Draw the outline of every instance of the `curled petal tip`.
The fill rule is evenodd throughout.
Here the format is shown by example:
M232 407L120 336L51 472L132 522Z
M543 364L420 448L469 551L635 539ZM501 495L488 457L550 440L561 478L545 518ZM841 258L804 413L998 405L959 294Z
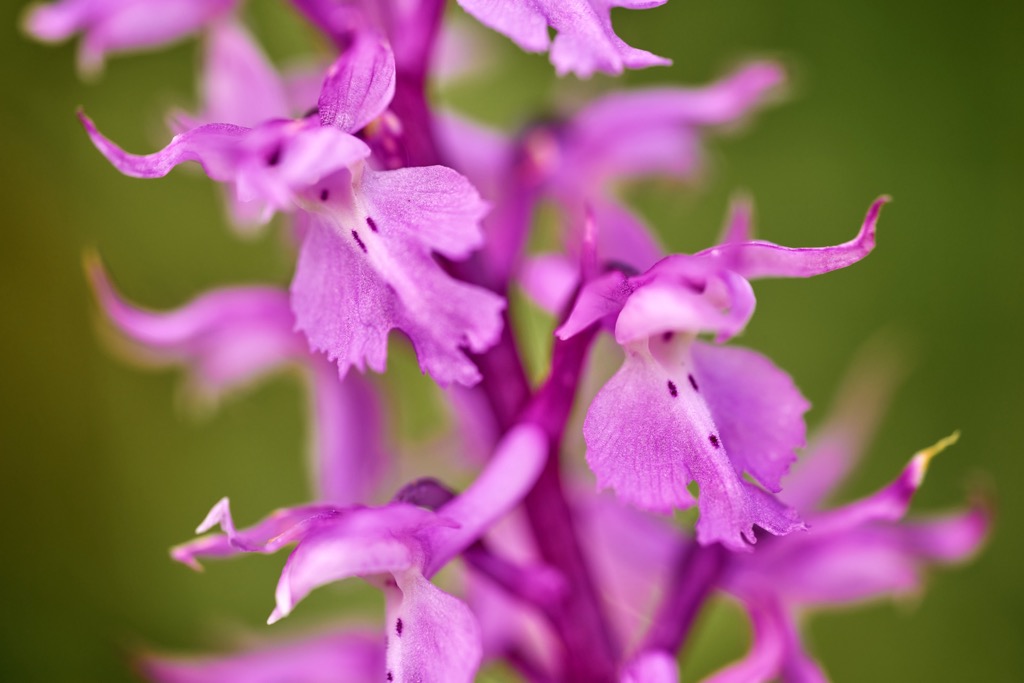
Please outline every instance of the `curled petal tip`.
M267 625L272 625L276 623L282 619L287 616L287 612L283 611L278 607L276 607L269 616L267 620Z
M929 447L918 452L913 459L913 482L915 486L919 486L923 480L932 459L944 450L957 442L960 436L960 432L956 431Z
M228 497L223 497L213 506L205 518L198 526L195 533L200 534L204 533L220 523L230 535L233 531L231 517Z
M173 560L187 566L194 571L199 572L204 572L205 568L201 565L192 553L187 550L188 544L182 544L171 548L169 554Z

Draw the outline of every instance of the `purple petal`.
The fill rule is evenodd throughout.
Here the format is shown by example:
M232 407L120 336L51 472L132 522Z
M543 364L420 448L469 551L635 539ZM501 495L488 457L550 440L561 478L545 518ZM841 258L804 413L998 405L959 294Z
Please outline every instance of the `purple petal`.
M836 489L860 459L868 441L875 432L895 389L905 370L903 359L889 348L873 344L860 353L847 372L831 409L806 450L787 478L783 498L797 509L808 510L819 508L826 497Z
M104 314L125 336L142 347L147 359L163 364L184 364L189 371L192 384L205 395L216 397L229 390L248 383L285 364L309 357L303 340L292 331L293 320L286 292L268 287L241 287L218 290L201 296L174 311L158 312L144 310L125 301L114 288L98 259L89 259L86 267L90 282Z
M485 25L507 36L523 49L530 52L542 52L550 49L550 58L560 76L572 72L585 79L597 71L610 74L619 74L626 68L641 68L672 63L667 60L627 45L613 31L610 14L613 6L643 9L662 4L663 0L547 0L514 0L498 3L481 0L458 0L461 6ZM549 28L558 32L552 43L548 36Z
M388 649L386 680L398 683L456 683L473 681L482 657L482 637L478 620L464 603L442 591L426 580L416 569L395 573L396 587L386 588Z
M188 657L173 657L161 655L147 655L141 665L144 675L157 683L279 683L284 680L293 683L340 683L344 680L378 680L385 667L385 650L379 634L368 630L345 629L328 632L290 641L270 642L235 653L218 656Z
M977 551L986 539L991 527L991 513L987 506L977 502L968 510L944 516L906 522L899 527L903 542L915 555L929 561L956 562L966 560Z
M660 174L681 178L691 175L699 167L701 127L735 122L763 103L766 97L784 78L783 69L769 61L749 64L723 80L701 88L657 88L626 90L606 95L596 100L573 116L564 134L561 151L565 158L555 181L560 187L574 186L588 189L590 195L607 183Z
M332 65L328 72L321 91L318 104L321 125L337 127L347 133L355 133L383 113L393 97L395 90L395 62L391 49L372 32L357 33L351 44Z
M736 347L723 347L696 342L692 347L694 373L687 379L702 395L719 430L719 437L737 471L750 473L761 485L774 492L781 491L781 479L796 459L795 449L805 446L806 432L803 415L811 407L787 374L762 355L750 350Z
M690 334L705 332L716 333L716 341L725 341L741 331L749 320L754 310L755 300L750 284L743 278L726 271L709 276L698 268L682 266L678 272L669 274L669 268L657 266L648 273L652 275L648 283L638 287L627 299L616 321L615 330L616 341L623 345L641 341L650 337L679 332ZM681 254L665 258L659 265L672 263L697 265L692 259L684 261Z
M267 120L289 117L291 111L284 85L277 72L250 34L240 25L234 22L222 22L213 26L209 33L201 85L204 110L198 118L204 123L229 122L238 126L253 127Z
M762 241L755 241L738 244L726 244L701 252L702 255L725 259L730 269L749 279L768 277L811 277L847 267L866 257L875 247L876 224L882 207L891 198L884 196L875 201L870 208L859 233L853 240L833 247L811 248L789 248Z
M521 425L509 431L496 448L491 461L470 487L438 510L438 514L456 523L457 527L436 529L432 533L430 560L423 572L429 577L451 559L478 539L486 530L518 504L533 486L547 459L547 439L540 429L531 425Z
M805 683L826 683L827 679L813 660L803 653L796 627L780 605L769 601L759 600L748 607L753 627L752 646L746 657L705 679L702 683L749 683L753 681L766 681L780 678L785 681Z
M483 206L464 178L447 169L435 167L376 173L365 170L360 195L351 205L327 207L328 214L311 218L292 284L292 302L299 328L305 331L313 348L325 351L344 374L352 366L384 371L388 331L397 327L412 340L422 369L441 384L457 383L470 385L479 380L479 372L464 351L483 352L500 336L504 299L486 290L460 282L447 275L433 258L432 250L453 257L465 255L479 242L478 222Z
M236 530L230 511L228 498L222 498L211 510L196 530L199 534L219 525L224 533L211 534L177 546L171 550L172 558L196 569L200 568L198 557L225 557L244 552L272 553L287 545L303 538L313 530L329 523L343 513L341 509L327 505L310 505L278 510L256 525L240 532Z
M107 53L154 48L174 42L194 32L228 12L237 4L237 0L61 0L49 4L33 7L26 17L25 27L30 34L42 41L62 41L77 33L84 33L79 52L79 66L89 74L101 69Z
M627 357L621 369L594 398L584 424L588 463L597 477L598 488L613 487L620 498L640 508L664 512L691 507L695 502L686 487L692 480L699 484L701 517L697 525L698 540L703 544L721 542L733 549L747 549L746 542L755 543L753 528L755 524L774 534L785 534L801 527L792 512L768 494L741 479L729 457L703 397L691 387L687 377L688 359L677 342L659 340L656 349L627 348Z
M626 276L616 269L598 277L584 285L577 297L574 307L567 319L555 332L558 338L564 340L569 339L601 319L619 312L633 291L634 286Z
M273 623L288 615L296 604L317 587L351 577L403 572L410 569L419 572L427 559L422 537L431 528L455 524L430 511L403 503L393 503L379 508L351 508L333 519L333 523L319 525L309 531L289 557L283 570L275 593L276 606L267 623Z
M255 203L264 223L274 211L293 208L297 193L305 191L320 180L369 156L370 150L363 142L336 129L320 127L316 121L272 121L253 129L227 124L206 124L177 135L163 150L149 155L135 155L126 153L102 135L84 114L78 115L98 150L121 172L132 177L153 178L165 176L177 165L189 161L198 162L212 180L233 184L235 199L243 203Z
M519 280L526 294L545 311L553 315L558 315L571 301L579 281L579 271L566 256L558 253L545 253L526 259L520 269Z
M313 391L312 408L316 417L312 422L313 438L312 465L315 472L314 482L320 499L340 505L353 504L367 500L391 458L382 441L382 435L386 433L383 408L380 398L369 380L356 374L350 374L340 381L336 366L318 354L310 357Z
M672 654L662 651L647 651L637 655L624 667L619 683L678 683L679 679L678 663Z

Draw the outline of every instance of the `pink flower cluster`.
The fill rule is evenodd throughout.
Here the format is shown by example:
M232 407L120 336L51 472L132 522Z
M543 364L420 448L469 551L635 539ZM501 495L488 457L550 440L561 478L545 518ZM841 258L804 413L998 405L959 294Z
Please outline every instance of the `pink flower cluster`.
M805 278L851 266L872 252L884 196L873 203L854 238L837 246L792 249L752 238L750 206L736 202L720 243L696 254L667 254L616 191L627 182L656 175L685 180L701 166L700 138L764 105L785 77L774 62L751 62L709 87L636 89L605 94L559 120L538 121L510 135L432 108L425 92L444 11L442 0L292 0L291 4L333 45L333 61L317 77L278 73L241 22L238 0L60 0L31 9L26 28L41 41L81 35L80 66L96 71L109 53L154 48L197 33L205 47L200 112L173 116L171 141L151 155L130 154L102 135L85 113L79 118L98 151L126 176L155 179L190 161L223 187L232 226L243 233L258 230L279 213L298 251L290 288L228 286L167 312L151 312L122 298L97 258L89 259L88 276L109 323L152 359L184 367L191 391L213 399L285 367L298 366L308 379L315 502L277 511L248 529L237 529L226 498L215 504L192 540L171 550L182 563L293 547L278 583L269 624L286 617L318 586L358 576L381 590L385 605L384 625L352 627L222 657L147 659L151 679L166 682L471 681L484 663L501 661L531 681L659 683L678 680L677 655L701 606L714 594L733 595L749 614L755 639L747 657L712 676L714 682L825 680L824 672L802 645L798 618L809 610L914 591L928 565L961 560L979 548L989 524L983 505L924 520L903 520L931 458L956 437L916 454L893 482L873 495L839 507L821 505L858 457L886 382L861 382L808 448L804 418L809 405L788 375L761 353L726 343L743 331L755 310L754 279ZM669 63L618 38L611 24L611 8L650 9L664 0L457 0L466 12L530 52L548 52L557 74L583 77ZM474 481L459 492L437 478L393 482L384 395L362 373L385 373L392 329L408 340L423 372L441 386L479 468ZM621 346L623 364L585 408L586 461L604 495L589 490L566 464L568 423L593 341L606 332ZM547 379L532 387L513 333L507 296L516 285L557 320ZM543 201L558 207L561 248L544 254L528 251L535 213ZM432 578L458 558L467 569L442 589ZM700 515L692 531L665 515L695 506Z

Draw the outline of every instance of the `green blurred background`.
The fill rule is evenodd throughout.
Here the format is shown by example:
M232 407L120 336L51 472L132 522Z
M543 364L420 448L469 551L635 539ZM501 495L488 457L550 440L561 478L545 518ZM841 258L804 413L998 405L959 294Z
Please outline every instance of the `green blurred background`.
M742 342L765 351L790 372L815 404L810 424L819 421L851 356L872 334L886 329L908 340L913 367L866 462L845 492L851 497L888 481L912 452L959 427L961 443L937 461L914 507L917 512L956 506L973 486L994 491L999 509L995 534L983 555L966 568L936 572L923 599L819 616L812 623L809 642L837 681L1024 681L1024 542L1017 526L1024 518L1022 437L1022 230L1019 186L1024 177L1023 6L1017 3L821 2L790 0L674 0L658 10L615 13L619 33L630 43L673 58L675 67L627 74L624 83L705 83L745 57L781 57L794 76L788 102L756 117L749 129L710 140L708 173L684 188L655 183L630 193L671 247L688 250L704 247L718 230L729 194L740 187L754 195L760 235L789 246L834 244L852 236L872 198L887 192L896 199L883 213L878 251L857 267L811 281L759 283L759 311ZM112 60L99 82L85 85L74 75L73 48L35 45L17 31L22 2L4 2L0 12L2 190L6 232L2 253L3 369L0 439L5 532L0 590L0 681L130 681L129 654L142 645L173 649L210 647L236 631L262 634L283 555L215 565L199 576L168 560L167 547L186 539L213 501L228 493L242 523L309 496L303 466L302 392L294 377L280 377L225 405L216 415L197 417L181 406L174 372L143 372L121 363L100 342L79 261L84 247L97 247L125 293L152 306L174 306L213 284L288 280L291 258L277 234L242 243L227 232L217 191L198 174L178 171L162 182L122 178L94 151L73 116L80 104L128 150L154 150L164 137L161 117L171 105L192 105L198 49L193 41L156 53ZM544 57L522 55L503 39L478 30L495 52L492 68L444 97L497 124L516 125L548 105L557 84ZM685 654L688 681L740 654L748 636L736 609L722 604L702 618L703 630ZM401 353L391 362L408 388L394 407L403 440L438 434L437 411L417 404L430 390ZM293 56L306 35L301 23L271 0L252 0L246 14L277 58ZM354 588L322 590L274 632L302 630L342 612ZM574 96L612 86L610 78L560 84Z

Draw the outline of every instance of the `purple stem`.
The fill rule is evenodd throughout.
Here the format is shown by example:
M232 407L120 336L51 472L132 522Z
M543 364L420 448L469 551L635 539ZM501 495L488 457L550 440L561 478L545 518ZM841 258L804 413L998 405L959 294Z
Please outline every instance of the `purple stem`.
M588 350L597 330L596 325L568 340L554 342L551 375L535 395L531 391L506 310L503 332L497 344L486 353L474 356L482 375L480 389L485 392L497 423L503 433L519 422L528 421L539 425L548 436L549 454L545 468L533 490L525 497L524 506L543 561L559 571L567 583L566 595L551 616L564 648L564 679L570 683L612 683L616 681L620 647L613 636L580 545L562 483L560 469L560 446ZM399 74L392 108L403 123L410 165L424 165L444 162L434 141L429 109L426 102L422 79ZM494 288L479 260L447 264L451 272L465 281Z
M599 683L615 681L620 648L612 633L580 545L569 504L564 494L558 454L586 355L597 330L595 326L571 339L554 343L551 375L537 393L525 413L524 420L533 422L544 429L549 439L550 457L537 483L525 500L525 508L536 538L537 546L544 560L562 572L570 588L555 621L565 649L565 677L566 681Z
M729 551L719 544L704 546L692 543L682 554L674 569L668 591L645 638L642 650L658 650L673 653L681 648L702 606L716 584L729 559Z

